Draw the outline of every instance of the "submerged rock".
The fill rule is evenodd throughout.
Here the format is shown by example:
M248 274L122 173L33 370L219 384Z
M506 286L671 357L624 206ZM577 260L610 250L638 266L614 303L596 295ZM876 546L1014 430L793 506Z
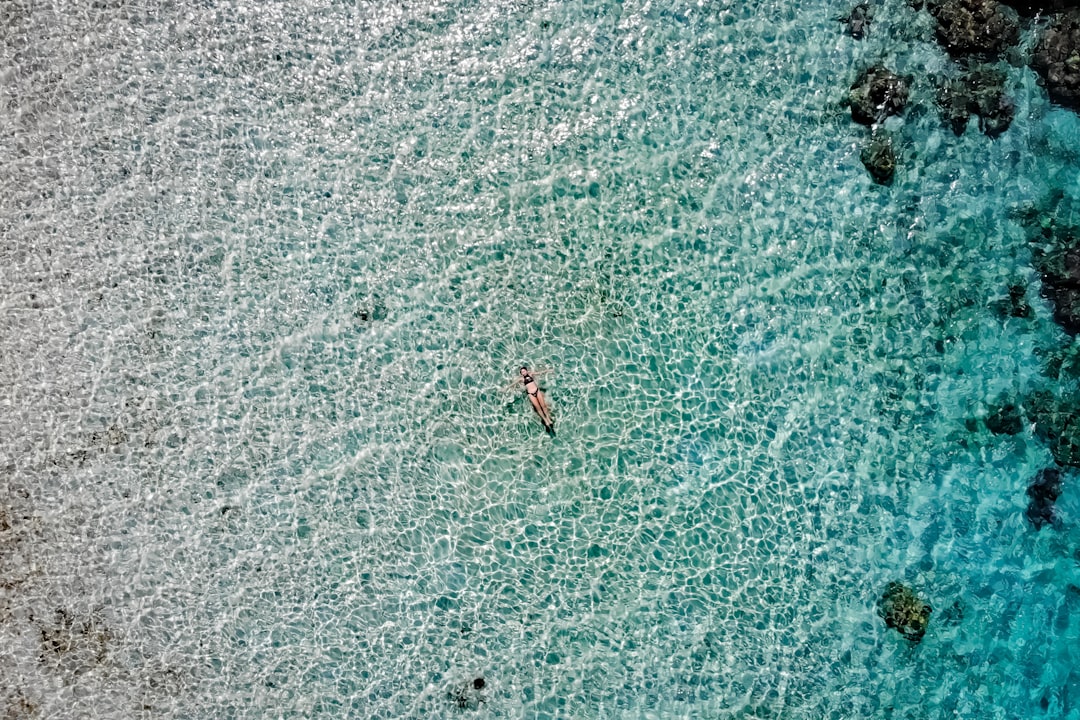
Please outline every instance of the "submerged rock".
M881 66L874 66L864 71L851 87L848 98L853 120L862 124L871 125L881 121L890 116L902 113L908 101L911 78L900 76Z
M486 701L483 691L486 686L486 680L482 677L477 677L465 685L453 688L448 693L450 698L460 709L477 710L480 705Z
M949 607L944 610L941 615L939 623L949 626L957 626L963 621L965 613L964 606L958 599Z
M1003 92L1007 74L995 68L978 67L963 73L959 76L946 82L941 88L938 95L938 103L944 119L950 126L956 135L962 135L972 114L978 116L980 129L990 137L996 137L1009 128L1014 116L1014 104Z
M1043 363L1043 376L1061 383L1069 383L1080 378L1080 341L1074 341L1062 347L1049 349L1041 352Z
M1077 0L1001 0L1006 4L1013 8L1022 16L1029 17L1039 14L1043 15L1061 12L1077 6Z
M1075 110L1080 110L1080 9L1074 9L1058 16L1041 32L1032 55L1032 66L1044 81L1049 96L1052 101Z
M1055 321L1071 335L1080 334L1080 235L1071 229L1056 231L1049 227L1043 239L1049 242L1040 243L1034 249L1033 256L1035 268L1040 274L1042 282L1042 295L1052 303Z
M863 39L868 32L872 17L869 4L865 3L860 3L851 10L847 16L839 20L846 25L848 34L853 38L857 40Z
M1022 432L1024 421L1019 407L1007 399L999 400L999 405L985 418L985 424L988 430L995 434L1003 434L1014 435Z
M1015 10L995 0L934 0L926 5L937 23L936 33L939 42L950 55L956 57L973 55L987 57L997 57L1004 49L1017 43L1019 36L1019 21Z
M1072 397L1060 398L1047 391L1037 391L1029 396L1025 405L1034 424L1035 435L1047 444L1057 464L1063 466L1080 466L1080 415L1076 412L1080 404L1080 398Z
M1060 470L1052 468L1047 468L1039 471L1025 492L1030 499L1026 512L1026 517L1038 531L1046 524L1053 523L1055 516L1054 504L1060 495L1062 486Z
M920 642L925 633L933 607L916 595L914 591L901 583L895 581L889 583L877 606L877 611L888 627L895 629L907 639L913 642Z
M388 313L387 308L381 299L376 295L372 300L362 306L356 308L352 314L355 319L361 322L376 322L387 319Z
M1021 283L1014 283L1009 288L1007 309L1009 316L1017 318L1030 318L1033 313L1031 306L1027 303L1026 296L1026 286Z
M888 136L880 135L875 135L864 149L860 152L860 159L876 183L886 185L891 183L895 173L896 159L891 140Z
M1026 299L1027 287L1023 282L1014 282L1008 288L1007 297L995 301L990 305L1000 318L1021 318L1025 319L1033 317L1033 309Z

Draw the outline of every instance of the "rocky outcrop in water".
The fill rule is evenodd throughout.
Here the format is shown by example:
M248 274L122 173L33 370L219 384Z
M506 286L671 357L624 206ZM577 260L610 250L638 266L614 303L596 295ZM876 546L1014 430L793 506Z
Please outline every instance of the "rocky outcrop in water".
M874 66L862 72L851 87L848 98L853 120L862 124L871 125L880 122L890 116L902 113L908 102L911 78L900 76L882 66Z
M932 611L931 605L918 597L914 591L901 583L895 581L889 583L877 606L878 615L883 619L888 627L895 629L908 640L917 643L922 639L926 631Z
M865 3L860 3L853 8L845 17L840 18L840 22L844 23L847 27L847 33L853 38L857 40L863 39L869 31L872 15L869 4Z
M1014 116L1014 104L1004 91L1006 74L999 69L985 66L964 71L958 76L945 82L939 90L938 102L943 118L957 135L963 134L972 115L978 116L980 129L989 137L996 137L1009 128Z
M937 23L936 33L939 42L952 57L972 56L997 57L1006 48L1015 44L1019 38L1019 23L1017 15L1013 9L994 0L934 0L928 3L927 7Z
M1051 100L1063 106L1080 111L1080 9L1074 9L1058 16L1041 32L1032 56L1032 66L1043 80Z
M1044 525L1054 523L1056 514L1054 505L1061 493L1062 485L1060 471L1054 468L1047 468L1039 471L1027 489L1026 494L1030 499L1026 512L1026 517L1037 530L1041 529Z
M896 164L896 159L891 140L888 136L876 134L863 149L860 154L860 159L876 183L884 185L891 184L894 175Z

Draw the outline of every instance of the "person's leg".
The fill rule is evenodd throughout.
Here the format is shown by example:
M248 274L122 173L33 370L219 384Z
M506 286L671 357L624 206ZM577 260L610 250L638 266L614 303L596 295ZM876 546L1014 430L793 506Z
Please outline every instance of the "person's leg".
M545 425L547 424L544 413L542 405L538 397L539 396L529 395L529 399L535 411Z
M542 392L538 392L538 397L539 403L542 410L541 416L546 426L553 426L554 422L552 418L544 396Z

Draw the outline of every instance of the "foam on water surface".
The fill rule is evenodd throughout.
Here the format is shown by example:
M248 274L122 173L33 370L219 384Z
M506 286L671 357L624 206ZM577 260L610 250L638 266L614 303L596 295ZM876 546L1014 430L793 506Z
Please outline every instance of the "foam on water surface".
M1043 357L1064 341L1039 293L1018 211L1075 185L1072 117L1051 109L1027 68L1009 69L1018 120L1000 139L953 134L937 119L927 74L947 67L925 19L898 2L884 4L864 44L843 36L827 4L483 3L117 3L47 7L16 3L3 8L0 220L4 255L4 537L3 672L10 712L53 716L290 717L1080 717L1080 681L1069 660L1077 639L1076 490L1065 483L1061 528L1035 533L1024 519L1028 479L1053 460L1028 427L1014 437L967 429L1001 397L1044 385ZM902 155L893 186L873 186L858 159L866 135L840 104L858 69L880 58L916 78L913 107L887 124ZM934 607L929 632L914 646L883 625L874 605L892 579L912 584ZM549 439L510 382L522 362L551 370L541 378L558 422ZM1035 317L1002 319L992 307L1022 282Z

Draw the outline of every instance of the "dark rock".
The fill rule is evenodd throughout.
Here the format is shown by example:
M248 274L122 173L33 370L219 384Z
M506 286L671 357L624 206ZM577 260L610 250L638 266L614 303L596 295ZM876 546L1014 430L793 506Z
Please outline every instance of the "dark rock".
M1019 36L1019 22L1015 10L994 0L935 0L926 5L937 22L936 34L939 42L949 54L955 57L968 56L997 57L1004 49L1017 43Z
M1046 524L1053 523L1055 516L1054 504L1062 492L1061 472L1054 468L1047 468L1039 471L1028 488L1026 493L1030 499L1026 512L1027 518L1037 530L1042 528Z
M865 3L860 3L853 8L847 16L840 19L841 22L847 25L847 31L850 36L856 40L860 40L864 38L868 32L872 17L869 4Z
M1080 236L1071 229L1063 230L1050 230L1048 238L1033 249L1033 257L1035 268L1040 274L1042 282L1042 295L1052 303L1054 310L1054 320L1071 335L1080 334Z
M1051 440L1050 447L1051 452L1057 464L1064 466L1080 466L1080 421L1073 413L1061 428Z
M895 172L896 160L891 141L887 136L875 135L868 144L860 153L860 159L876 183L886 185L891 183Z
M1056 17L1041 33L1034 49L1032 57L1032 66L1044 81L1051 100L1063 106L1080 111L1080 9L1074 9Z
M908 101L911 78L899 76L882 66L875 66L863 72L852 86L848 98L853 120L862 124L871 125L893 115L901 114Z
M968 85L960 79L948 81L937 90L937 107L941 108L942 118L953 130L956 135L963 135L963 131L968 130L968 122L971 118L973 112L968 96Z
M1080 466L1080 416L1076 411L1080 398L1072 397L1060 398L1047 391L1037 391L1028 397L1025 406L1034 424L1034 432L1037 437L1047 444L1057 464L1063 466Z
M1068 333L1075 336L1080 332L1080 288L1067 278L1048 276L1043 277L1043 295L1054 304L1054 318Z
M957 135L962 135L972 114L979 116L980 129L990 137L997 137L1010 126L1014 116L1014 104L1004 93L1005 73L995 68L979 67L965 72L959 76L946 82L939 91L938 101L943 117Z
M932 607L916 595L912 590L898 581L889 583L877 606L878 615L882 617L888 627L895 629L907 639L913 642L919 642L925 634L932 611Z
M1013 403L1006 400L985 419L985 425L992 433L1014 435L1022 431L1024 424L1023 417L1018 407Z

